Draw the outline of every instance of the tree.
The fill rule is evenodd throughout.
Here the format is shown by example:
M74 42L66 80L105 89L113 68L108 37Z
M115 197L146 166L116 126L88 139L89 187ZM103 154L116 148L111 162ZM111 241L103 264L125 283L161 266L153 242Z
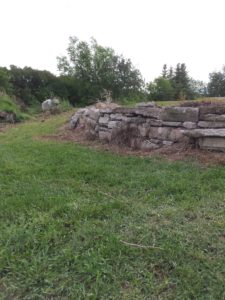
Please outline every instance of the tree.
M138 92L142 89L143 81L140 73L133 65L130 60L116 54L112 48L104 47L98 44L96 40L92 39L90 44L84 41L80 41L75 37L70 37L69 41L69 45L67 49L67 56L57 57L58 63L58 69L62 76L71 76L75 78L78 84L81 98L81 101L92 101L97 98L101 98L103 91L109 91L114 99L130 95L130 94Z
M6 94L11 94L12 92L12 86L10 82L10 75L7 69L8 68L2 68L1 66L0 71L0 91L3 92L8 93Z
M155 79L154 82L149 84L147 88L149 92L150 98L152 100L160 101L173 100L174 98L174 92L175 92L171 82L169 79L165 79L164 77L159 77Z
M147 89L149 93L149 98L153 100L179 100L192 99L198 94L196 89L200 89L200 82L191 80L186 69L186 66L183 62L182 64L178 63L174 71L171 66L168 71L166 63L163 65L162 76L158 77L152 82L148 84ZM196 86L198 82L198 87ZM200 93L200 90L197 91Z
M65 89L62 85L62 83L59 78L47 71L35 70L29 67L21 68L12 65L9 70L10 78L10 82L13 87L13 92L15 96L21 99L26 104L31 104L34 102L40 102L49 97L54 96L58 96L64 98L67 94Z
M176 67L174 76L172 77L172 81L175 92L175 98L180 100L191 99L193 98L193 93L191 90L190 85L190 81L186 68L186 66L183 62L182 64L178 63Z
M174 76L174 72L172 67L170 67L168 74L168 79L172 80L173 76Z
M168 79L168 74L167 65L165 64L164 63L162 73L162 77L166 79L167 77Z
M208 87L208 92L210 96L217 97L224 97L225 95L225 65L222 69L222 71L210 73L209 76L210 82L209 80Z
M190 88L194 96L194 98L200 97L204 97L207 96L207 84L202 81L193 79L194 78L190 78L189 82L190 86Z

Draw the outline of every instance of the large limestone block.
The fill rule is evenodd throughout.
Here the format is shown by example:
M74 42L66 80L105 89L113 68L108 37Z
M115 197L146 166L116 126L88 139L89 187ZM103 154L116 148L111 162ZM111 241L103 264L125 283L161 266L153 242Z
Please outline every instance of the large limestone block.
M97 124L97 121L90 118L86 118L85 121L85 123L88 127L95 128Z
M163 121L158 119L146 119L146 123L150 125L149 126L157 127L161 127L163 123Z
M144 123L144 124L138 126L138 128L139 132L142 137L147 137L149 133L150 129L150 128L149 124Z
M199 109L198 108L182 107L164 107L161 113L161 118L163 121L176 122L197 122L198 120Z
M182 130L179 128L175 128L174 130L173 128L169 135L168 140L175 142L179 142L184 141L187 139L184 135L184 130Z
M113 128L120 127L121 123L120 121L109 121L108 124L108 128L112 129Z
M99 109L92 108L94 109L90 109L89 112L89 118L90 118L97 121L98 120L100 116L100 112Z
M225 128L225 122L221 122L205 121L199 121L198 124L199 127L206 128Z
M186 139L186 138L183 133L185 131L179 128L165 127L151 127L149 133L149 138L151 138L161 140L167 140L175 142L181 141Z
M113 111L113 109L109 108L104 108L106 109L101 109L100 112L102 114L111 114Z
M209 137L224 137L225 139L225 129L195 129L191 130L187 130L182 133L187 136L192 138Z
M217 137L203 137L199 139L199 146L201 149L205 149L221 151L225 152L225 138Z
M225 122L225 114L220 115L214 114L207 114L203 116L204 120L204 121L208 121Z
M145 108L141 107L143 108L138 108L135 110L135 114L140 115L144 117L149 118L158 119L162 110L161 108L157 107L147 107Z
M182 126L182 122L169 122L166 121L162 122L163 127L164 126L173 127L178 127Z
M113 113L124 114L132 115L136 115L135 110L136 112L136 108L135 108L119 107L117 109L116 107L113 111Z
M123 120L123 115L118 113L112 113L114 114L110 114L110 120L112 120L115 121L113 120L119 121Z
M168 139L170 134L172 130L172 128L170 127L151 127L149 133L149 138L157 139L162 140L166 140Z
M109 117L107 114L106 116L100 117L99 120L99 124L102 125L107 125L109 121Z
M155 119L159 118L159 116L161 112L161 108L157 107L145 107L135 108L117 107L119 108L115 108L113 111L114 114L119 114L133 116L139 115L150 118L155 118Z
M140 117L126 117L126 119L122 119L127 123L131 123L140 124L145 123L146 119L139 116Z
M207 115L212 114L221 115L225 114L225 105L220 105L216 104L218 105L201 106L199 109L199 119L202 120L206 120L205 117Z
M184 128L189 129L195 129L197 126L197 124L193 122L184 122L183 125Z

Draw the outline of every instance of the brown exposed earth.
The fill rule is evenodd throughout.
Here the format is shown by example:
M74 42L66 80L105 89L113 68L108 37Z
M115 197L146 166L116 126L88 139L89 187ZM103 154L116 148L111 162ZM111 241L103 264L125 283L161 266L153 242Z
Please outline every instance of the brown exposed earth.
M205 166L220 165L225 165L225 153L221 152L217 152L205 150L201 150L197 148L193 148L193 146L188 144L180 143L175 144L171 146L165 146L159 149L157 149L146 152L139 150L134 150L130 148L124 146L120 146L113 144L108 143L97 140L91 140L86 137L82 128L76 128L76 130L72 130L68 129L66 125L62 126L56 135L50 135L42 136L41 139L48 140L54 140L63 142L65 141L69 141L77 144L84 145L93 149L115 153L121 155L130 155L144 157L161 157L167 160L172 161L194 161L201 164Z

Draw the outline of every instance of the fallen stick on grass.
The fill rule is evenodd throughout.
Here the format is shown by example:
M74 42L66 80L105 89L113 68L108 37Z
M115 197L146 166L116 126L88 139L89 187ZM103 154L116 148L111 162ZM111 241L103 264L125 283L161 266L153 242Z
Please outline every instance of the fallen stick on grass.
M157 249L164 250L162 248L153 246L147 246L138 244L130 243L126 242L122 240L119 241L126 245L135 247L139 248L152 249Z

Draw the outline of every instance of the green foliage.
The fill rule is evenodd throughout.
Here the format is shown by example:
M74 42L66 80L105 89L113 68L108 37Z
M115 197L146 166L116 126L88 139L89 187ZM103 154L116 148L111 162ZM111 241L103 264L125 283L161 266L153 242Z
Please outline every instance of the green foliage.
M172 99L174 99L175 91L173 86L171 80L168 79L163 77L159 77L154 80L154 82L150 83L147 87L148 90L150 95L150 99L158 101L164 101Z
M15 100L11 97L4 93L1 93L0 96L0 111L3 111L9 113L13 113L16 115L16 119L17 121L21 121L29 119L30 117L28 114L21 112L21 110L18 104L16 104Z
M33 68L26 67L22 69L15 66L10 66L10 80L13 87L14 92L15 96L23 100L25 104L30 105L35 102L41 102L50 97L54 95L54 96L65 97L65 90L60 81L56 76L47 71L42 71L31 69Z
M194 98L205 97L208 95L207 88L207 84L202 81L193 79L194 78L190 78L189 82L190 84L190 88L194 96Z
M176 67L175 72L171 66L168 71L166 63L163 67L162 76L157 78L152 82L147 85L147 89L149 93L149 98L153 100L158 100L162 101L169 100L187 100L193 99L196 97L206 95L206 89L204 83L193 79L189 77L186 68L186 66L183 62L182 64L178 63Z
M9 71L5 68L0 67L0 92L7 93L7 94L11 94L12 92L12 86L10 82L10 76Z
M187 72L186 67L186 66L183 62L182 64L178 63L176 67L174 75L172 79L173 86L175 91L175 99L183 100L192 99L193 99L193 92L190 87L190 79Z
M17 113L19 110L18 104L17 106L16 104L8 95L4 93L0 93L0 111L4 111L10 113Z
M0 162L0 186L1 190L0 205L0 273L1 277L0 299L7 299L149 299L224 299L224 273L225 257L224 234L224 220L225 170L224 166L207 168L192 162L174 162L148 157L128 157L90 149L73 143L41 140L39 136L55 134L55 129L64 124L71 113L67 113L42 122L29 122L0 134L1 157ZM122 241L152 247L142 248L124 244Z
M222 69L222 71L210 73L209 76L210 82L209 80L208 87L208 92L210 96L215 97L224 97L225 95L225 65Z
M65 99L62 99L60 102L59 108L61 112L65 112L71 109L72 107L69 101Z
M77 85L77 90L78 98L83 100L85 98L87 102L102 98L101 97L103 91L110 91L114 100L123 97L127 97L135 93L139 93L143 86L143 81L140 73L133 65L129 59L126 59L122 56L118 56L113 49L101 46L93 39L92 39L90 44L84 41L80 41L75 37L70 37L69 44L67 51L67 56L58 57L58 68L62 75L67 77L74 77Z

